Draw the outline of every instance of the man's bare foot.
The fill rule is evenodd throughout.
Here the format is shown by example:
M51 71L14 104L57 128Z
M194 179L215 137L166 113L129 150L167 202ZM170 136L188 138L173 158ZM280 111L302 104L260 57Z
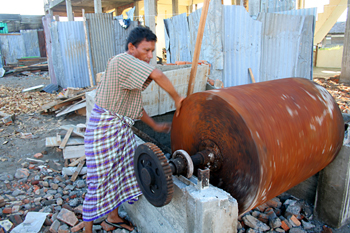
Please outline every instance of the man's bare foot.
M123 228L127 230L132 231L134 230L134 226L128 221L119 217L120 216L113 218L115 219L112 219L108 216L106 220L107 220L106 223L113 226L117 228Z

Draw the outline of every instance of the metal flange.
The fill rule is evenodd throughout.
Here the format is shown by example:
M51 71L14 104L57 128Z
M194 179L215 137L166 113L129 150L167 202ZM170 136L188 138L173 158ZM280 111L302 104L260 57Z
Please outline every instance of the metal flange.
M137 147L134 157L134 167L136 178L142 192L148 201L153 205L157 207L163 206L169 203L172 199L174 190L172 176L172 172L168 162L162 151L158 147L152 143L145 143Z
M186 163L186 172L185 177L189 178L192 177L194 169L194 166L192 160L190 156L186 151L182 150L178 150L174 152L172 156L172 159L180 158L184 160L182 161Z

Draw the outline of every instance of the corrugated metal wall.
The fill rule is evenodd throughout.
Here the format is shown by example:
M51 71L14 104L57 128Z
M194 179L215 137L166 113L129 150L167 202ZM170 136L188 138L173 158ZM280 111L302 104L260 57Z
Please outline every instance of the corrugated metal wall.
M114 24L115 38L115 43L116 51L115 53L116 55L122 53L126 51L125 48L126 43L128 35L129 35L130 31L139 25L139 22L137 21L132 21L130 22L130 26L126 29L122 27L121 26L118 21L119 20L113 20Z
M203 38L199 60L205 60L209 62L212 66L211 73L211 78L216 79L222 80L222 74L224 65L223 54L223 43L222 36L223 30L222 17L218 17L223 15L223 7L220 0L212 0L209 6ZM190 35L191 50L192 58L194 52L199 24L202 9L201 9L190 14L188 18L189 23Z
M251 18L243 6L225 6L223 15L224 19L224 32L223 36L224 44L224 73L223 80L225 87L233 86L252 83L251 79L248 73L248 68L251 68L256 82L260 82L260 71L261 49L261 39L262 23Z
M27 57L31 56L35 56L40 57L39 42L38 38L38 34L37 30L21 30L20 32L23 38L24 43L25 47L25 52Z
M52 84L58 84L55 74L53 61L52 50L52 44L50 28L52 23L52 15L49 14L42 17L42 19L45 35L46 47L46 51L48 60L48 64L50 80Z
M113 21L113 16L111 13L105 14L107 13L97 13L99 14L89 13L91 14L86 14L87 24L89 35L91 54L92 55L93 73L94 75L105 70L108 61L111 57L115 55L116 48L115 47L115 37Z
M255 19L260 12L270 13L282 11L287 11L295 9L296 4L296 0L282 0L284 1L278 0L250 0L249 3L249 14Z
M188 23L186 13L184 13L165 20L164 21L165 26L167 34L170 40L170 49L167 53L167 63L175 63L175 61L191 61L192 59L190 45L190 36Z
M13 63L17 63L17 59L22 57L26 57L26 52L22 35L20 34L8 34L4 35L0 35L0 47L2 51L3 57L4 61L5 59L5 64Z
M278 14L261 13L257 19L263 23L262 36L262 47L261 68L260 81L264 81L290 77L301 77L309 79L312 79L311 73L312 71L311 66L312 62L311 58L313 35L313 16L298 16Z
M83 24L83 22L77 22L71 21L69 22L57 22L58 38L59 44L61 51L63 66L64 66L65 80L66 85L63 87L86 87L90 86L89 76L88 71L86 50L85 35Z
M5 64L16 63L18 58L33 56L40 56L38 37L37 30L21 30L21 34L6 34L0 35L0 48L4 58Z

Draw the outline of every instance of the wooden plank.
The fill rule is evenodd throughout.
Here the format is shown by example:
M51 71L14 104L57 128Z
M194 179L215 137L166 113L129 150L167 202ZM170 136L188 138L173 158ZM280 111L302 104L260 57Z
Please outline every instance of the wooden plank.
M202 9L201 16L198 29L196 43L193 57L191 70L189 83L188 87L187 96L191 95L193 92L194 87L195 79L197 72L198 63L201 47L204 32L206 20L208 12L210 0L204 0L204 3Z
M248 68L248 71L250 75L252 82L253 83L255 83L255 79L251 68Z
M84 103L80 103L76 105L69 106L68 108L61 112L56 115L56 117L58 117L64 115L68 113L73 112L82 108L85 108L86 106L86 101L82 102Z
M84 145L79 145L81 146L70 146L63 149L63 157L64 159L68 159L79 158L85 155L85 150Z
M58 101L54 101L52 102L51 102L41 106L42 110L48 110L55 106L56 105L60 103Z
M84 160L80 161L80 162L78 166L73 174L71 178L71 181L74 182L79 174L81 170L85 163L85 160Z
M58 104L52 107L54 111L55 111L65 106L73 104L73 101L69 101L69 102L58 103Z
M78 132L75 125L64 125L59 127L61 128L59 129L63 129L68 131L70 127L73 127L74 128L73 131L74 134L81 137L84 137L84 133Z
M90 55L90 49L88 37L88 32L86 22L85 9L82 9L83 20L83 24L85 37L86 47L85 46L87 57L88 71L90 83L90 86L93 87L94 85L91 66L90 61L91 60Z
M70 138L71 134L72 133L74 128L72 126L67 132L62 142L59 147L60 149L64 149L67 143L69 138Z
M85 154L84 156L80 157L80 158L73 162L68 165L70 167L74 167L75 166L83 160L87 159L86 158Z
M83 145L84 143L84 139L80 137L70 137L66 145L67 146L79 145ZM61 146L59 145L62 144L57 142L57 137L47 137L46 140L46 147L56 147Z

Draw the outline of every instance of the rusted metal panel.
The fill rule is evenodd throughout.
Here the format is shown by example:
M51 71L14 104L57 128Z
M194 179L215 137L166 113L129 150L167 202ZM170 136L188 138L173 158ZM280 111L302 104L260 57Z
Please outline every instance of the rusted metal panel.
M89 35L91 54L93 67L93 71L94 77L97 73L105 71L107 64L108 60L115 55L115 36L113 22L113 15L110 13L87 13L86 16Z
M334 159L341 148L344 136L344 124L342 115L335 101L326 89L306 79L300 78L288 78L196 93L186 98L183 103L179 117L173 117L171 137L172 152L181 149L193 155L199 152L202 141L211 140L219 147L223 160L222 167L217 171L211 171L211 183L227 191L238 201L240 215L282 193L318 172L326 166Z
M119 20L113 20L114 24L115 38L116 55L122 53L126 51L126 44L127 38L131 30L132 30L139 25L139 21L132 21L130 22L130 26L126 29L121 26L118 21Z
M37 31L38 35L39 49L40 53L40 57L44 57L48 56L46 54L46 47L45 38L45 34L43 30L39 30Z

